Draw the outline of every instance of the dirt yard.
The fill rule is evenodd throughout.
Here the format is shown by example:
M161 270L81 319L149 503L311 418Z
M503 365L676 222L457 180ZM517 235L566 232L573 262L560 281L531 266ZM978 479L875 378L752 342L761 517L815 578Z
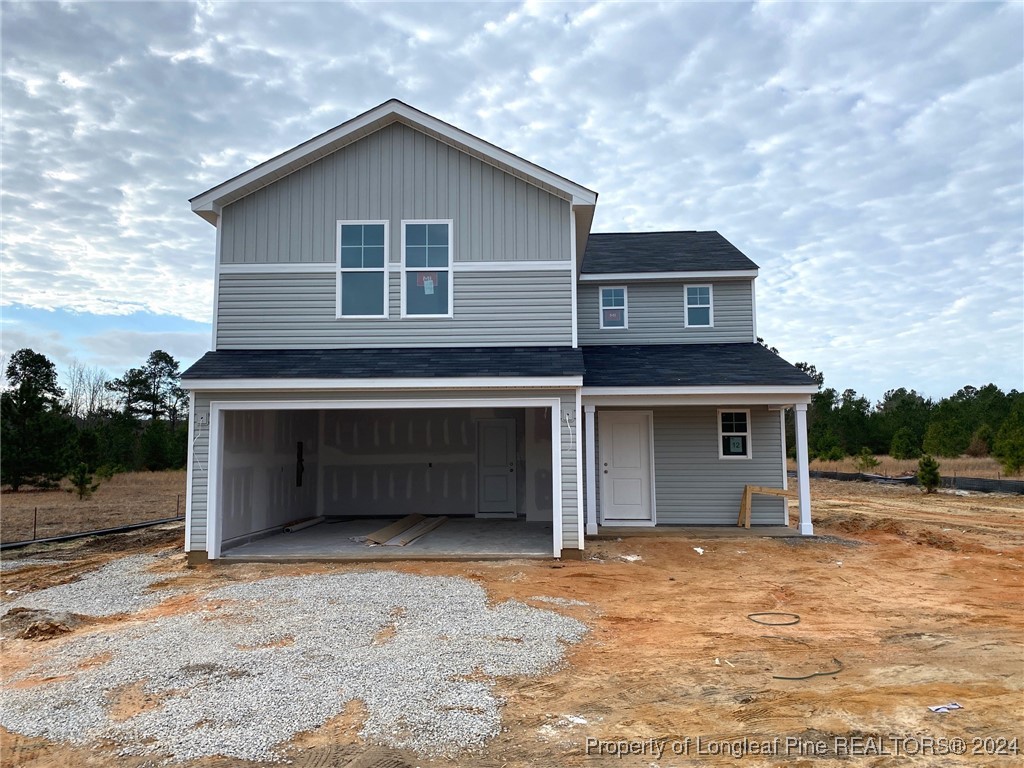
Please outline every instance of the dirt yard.
M481 583L494 602L543 596L583 601L587 606L531 603L572 616L590 625L590 635L569 650L564 667L541 678L499 678L503 731L482 750L448 762L362 742L357 735L366 712L356 702L324 727L297 736L288 746L292 766L404 767L413 766L688 766L737 764L755 766L1000 766L1021 765L1024 746L1024 591L1022 587L1024 497L919 493L917 489L812 480L817 539L652 537L590 542L583 562L389 563L386 568L414 574L463 576ZM92 621L54 638L3 641L4 685L17 672L78 634L195 610L195 592L271 576L369 570L368 564L237 565L186 570L181 554L173 554L162 568L192 589L140 614ZM16 553L18 557L59 561L3 574L5 597L77 579L77 575L127 553L169 550L180 545L179 526ZM143 758L121 756L114 744L67 746L0 730L4 766L142 766ZM107 700L111 717L124 718L157 706L139 687L120 690ZM793 612L800 623L766 627L747 618L755 612ZM189 764L201 768L256 764L209 757ZM936 714L927 707L951 702L963 708Z
M101 485L88 499L79 499L76 493L66 492L70 488L66 480L61 490L28 490L0 493L0 539L5 543L113 527L184 515L186 476L184 471L126 473L115 475L109 480L93 479ZM36 535L33 536L33 517L36 521Z

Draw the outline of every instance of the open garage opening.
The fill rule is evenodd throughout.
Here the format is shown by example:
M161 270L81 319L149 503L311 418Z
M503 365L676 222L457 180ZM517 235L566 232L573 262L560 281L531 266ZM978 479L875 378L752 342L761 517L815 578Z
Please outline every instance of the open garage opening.
M468 407L277 408L225 409L219 415L215 476L221 557L278 560L282 559L486 556L551 556L557 544L553 536L557 486L553 468L551 407L472 406ZM375 545L365 537L411 515L444 522L405 544ZM318 524L284 534L285 525L315 519Z

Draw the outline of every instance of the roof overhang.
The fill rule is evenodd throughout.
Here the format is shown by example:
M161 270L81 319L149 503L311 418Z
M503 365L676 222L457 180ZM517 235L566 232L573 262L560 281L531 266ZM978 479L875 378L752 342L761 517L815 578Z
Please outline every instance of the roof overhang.
M553 389L578 388L582 386L582 375L569 376L533 376L529 377L503 376L477 377L395 378L352 379L316 378L299 378L193 379L181 378L181 385L185 390L208 392L290 392L313 391L328 392L377 391L468 390Z
M715 270L693 271L613 273L587 273L580 276L580 282L640 281L667 280L724 279L752 279L757 277L759 272L756 268L748 270Z
M673 387L669 386L635 387L582 387L582 401L586 405L612 406L659 405L708 405L717 406L764 405L779 407L810 403L812 397L818 390L817 386L748 385L736 386Z
M210 223L217 225L221 208L393 123L403 123L442 142L570 202L574 206L596 206L597 193L393 98L392 99L235 177L216 186L191 199L192 210Z

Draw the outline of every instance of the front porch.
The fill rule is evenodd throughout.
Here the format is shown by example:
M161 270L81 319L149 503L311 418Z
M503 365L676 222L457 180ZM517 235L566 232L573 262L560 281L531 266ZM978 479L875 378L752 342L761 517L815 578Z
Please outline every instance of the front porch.
M597 533L586 535L586 540L613 540L634 537L673 538L682 538L695 540L718 539L748 539L754 537L783 538L797 538L801 536L799 529L789 526L765 525L748 528L724 525L699 526L683 525L662 525L654 527L630 527L600 526Z

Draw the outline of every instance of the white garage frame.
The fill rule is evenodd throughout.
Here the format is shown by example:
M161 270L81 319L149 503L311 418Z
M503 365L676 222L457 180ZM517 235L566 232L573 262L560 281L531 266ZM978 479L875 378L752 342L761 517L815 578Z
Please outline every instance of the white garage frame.
M466 408L550 408L551 445L553 557L560 558L563 543L562 524L562 472L561 403L558 397L478 397L474 398L437 398L358 400L282 400L210 401L208 485L207 492L207 557L212 560L220 558L222 545L222 519L220 505L223 428L224 413L228 411L271 410L344 410Z

